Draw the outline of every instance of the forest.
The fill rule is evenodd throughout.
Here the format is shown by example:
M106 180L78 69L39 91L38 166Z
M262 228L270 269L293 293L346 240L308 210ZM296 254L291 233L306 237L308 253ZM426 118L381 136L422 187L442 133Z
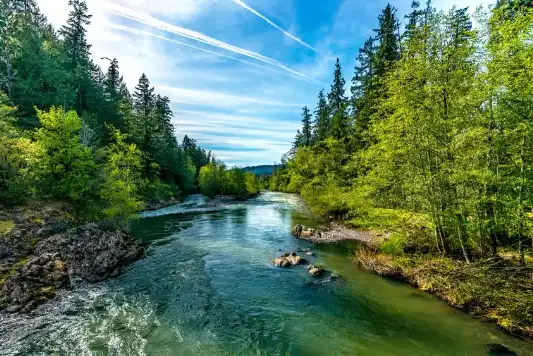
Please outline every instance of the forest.
M396 232L390 247L398 248L408 243L443 254L459 255L466 261L495 254L499 246L513 247L523 263L533 246L533 1L499 1L492 10L478 9L471 18L468 8L454 8L446 12L435 11L429 0L425 5L415 0L402 32L395 7L388 5L378 17L378 28L359 51L350 93L346 93L341 64L337 61L329 94L320 91L314 115L306 106L302 114L302 130L297 133L292 150L283 158L284 165L270 180L270 189L301 193L320 214L364 228L382 227Z
M90 10L84 0L69 0L70 12L67 23L57 32L40 12L35 0L4 0L0 7L0 203L9 206L24 204L33 201L62 201L73 207L81 220L112 219L129 219L148 203L180 198L199 191L208 195L226 194L244 197L258 193L256 177L237 168L229 170L211 153L201 148L195 140L185 135L181 143L176 138L170 98L158 95L146 75L142 74L134 91L129 91L120 73L118 59L104 58L109 60L109 66L104 72L91 58L91 45L87 42L86 33L91 21Z

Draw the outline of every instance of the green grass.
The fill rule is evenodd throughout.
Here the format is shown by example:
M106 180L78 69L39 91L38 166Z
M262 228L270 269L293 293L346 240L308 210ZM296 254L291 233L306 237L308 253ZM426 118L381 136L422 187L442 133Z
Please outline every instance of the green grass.
M364 268L381 275L404 280L422 290L427 291L446 301L453 306L494 322L509 332L533 337L533 281L531 277L533 270L533 265L521 266L508 262L499 262L489 259L470 264L445 257L430 255L403 255L397 256L369 250L363 250L358 253L356 259Z

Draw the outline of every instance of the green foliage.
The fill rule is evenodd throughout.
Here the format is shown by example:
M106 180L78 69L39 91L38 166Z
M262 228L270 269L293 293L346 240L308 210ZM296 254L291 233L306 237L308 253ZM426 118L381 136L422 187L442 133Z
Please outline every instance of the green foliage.
M201 192L211 198L219 194L228 195L244 199L256 194L260 191L259 181L256 175L250 172L247 172L240 168L235 167L227 170L223 164L210 163L200 169L199 182L200 192Z
M201 192L211 198L223 192L223 187L225 171L225 166L214 163L210 163L200 169L199 178L198 177L200 192Z
M64 112L62 108L52 108L49 112L39 111L37 113L41 126L36 135L39 153L37 172L37 178L42 193L56 199L68 199L77 202L87 198L95 179L96 164L93 159L91 150L80 143L79 132L82 127L82 123L75 111Z
M194 141L187 138L181 146L175 137L169 98L156 94L146 75L142 74L133 96L128 90L120 73L118 60L112 59L106 73L91 60L91 48L86 35L91 19L87 2L82 0L68 0L71 8L66 24L56 33L40 13L34 0L5 0L0 8L0 198L2 203L15 204L36 196L54 199L66 199L75 204L81 216L96 218L100 216L98 209L104 207L106 216L116 218L126 217L136 210L141 200L164 200L197 191L197 176L201 167L214 160L212 154L200 148ZM117 160L125 159L129 163L141 159L141 170L126 171L122 177L117 171L121 167ZM135 184L126 176L135 175ZM119 149L124 149L122 158ZM110 124L114 130L106 129Z
M477 13L478 29L474 30L466 8L453 8L447 12L436 12L429 3L424 10L414 1L406 33L400 36L394 7L387 6L380 16L375 38L368 39L360 51L352 85L350 120L345 115L340 65L336 63L329 103L328 139L322 135L324 122L317 113L312 146L298 145L287 155L289 159L269 180L269 189L300 193L319 214L335 219L343 219L360 228L388 230L394 236L383 248L396 253L402 244L414 245L421 249L462 257L467 262L495 254L500 245L515 247L522 263L533 242L533 125L533 9L515 1L501 3L488 14ZM318 108L325 106L321 91Z
M118 220L127 220L134 216L140 209L142 205L140 198L139 189L142 183L142 175L141 177L142 166L141 151L137 148L135 144L129 144L125 142L126 136L120 133L120 131L110 127L111 135L115 141L106 147L106 162L103 169L105 178L100 191L101 199L105 203L104 214L107 218Z

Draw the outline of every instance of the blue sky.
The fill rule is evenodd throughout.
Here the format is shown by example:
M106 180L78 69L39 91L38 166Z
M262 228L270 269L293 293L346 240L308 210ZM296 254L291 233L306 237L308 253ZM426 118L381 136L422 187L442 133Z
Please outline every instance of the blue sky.
M301 121L300 113L304 104L314 109L318 92L322 88L329 90L335 58L340 57L347 86L352 76L358 49L376 26L378 13L388 2L384 0L94 0L86 0L94 20L88 31L94 60L106 69L108 65L101 57L116 57L128 85L132 90L143 71L147 75L158 92L171 98L177 136L181 139L185 133L197 140L202 147L213 150L216 156L228 164L242 166L275 163L289 148ZM42 11L57 29L65 22L69 11L68 0L37 0ZM433 0L438 9L448 9L454 5L476 7L483 0ZM392 0L401 18L409 11L411 0Z

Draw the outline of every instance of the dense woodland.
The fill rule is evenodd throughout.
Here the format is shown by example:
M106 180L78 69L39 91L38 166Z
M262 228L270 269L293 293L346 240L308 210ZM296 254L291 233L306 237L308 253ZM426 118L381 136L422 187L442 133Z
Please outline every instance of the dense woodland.
M494 255L501 246L515 251L523 264L533 247L533 0L500 0L492 9L478 9L472 18L466 8L454 8L445 12L436 11L429 0L424 4L413 0L412 10L401 26L394 6L388 5L379 15L377 29L360 50L351 84L351 93L346 93L341 65L337 59L330 92L320 91L314 114L307 107L303 109L303 126L296 136L293 149L283 158L283 165L270 180L270 189L300 193L319 213L359 227L384 229L394 232L386 247L392 251L415 245L420 250L456 256L469 262L477 258Z
M218 194L233 194L243 197L258 191L256 178L237 169L229 170L211 154L198 146L194 139L185 136L181 143L177 141L172 122L173 115L169 98L156 94L146 75L142 74L133 92L129 91L119 71L119 62L115 59L109 59L109 66L105 72L91 60L91 45L87 43L86 32L92 18L84 0L68 0L71 9L67 23L57 33L40 12L34 0L2 0L0 4L0 203L8 206L26 203L33 200L58 200L68 202L84 219L128 218L143 207L143 202L167 200L201 190L211 196Z

